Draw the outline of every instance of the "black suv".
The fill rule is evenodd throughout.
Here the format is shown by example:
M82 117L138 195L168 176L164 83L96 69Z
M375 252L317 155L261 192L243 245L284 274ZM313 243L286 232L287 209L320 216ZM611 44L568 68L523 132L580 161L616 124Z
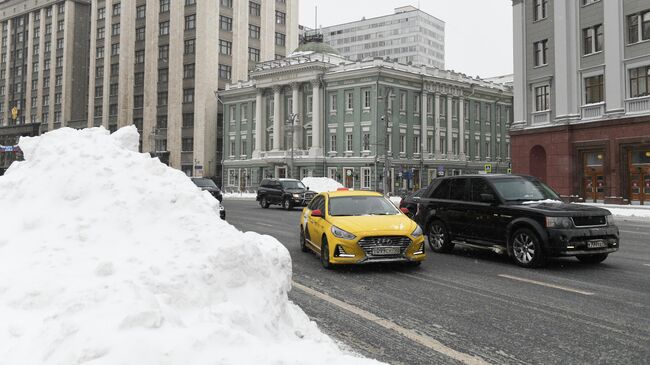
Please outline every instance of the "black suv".
M256 199L262 208L267 208L272 204L279 204L285 209L289 210L296 206L306 206L314 196L315 192L309 190L303 185L301 181L293 179L263 179L257 192Z
M223 199L222 193L218 186L214 182L214 181L208 178L201 178L193 177L191 179L195 185L205 191L207 191L216 198L221 203Z
M547 257L574 256L584 263L599 263L606 259L609 253L617 251L619 246L619 232L608 210L591 206L562 203L557 193L536 178L516 175L466 175L435 179L422 196L414 199L420 204L415 219L426 232L431 249L436 252L449 252L454 248L454 240L507 252L518 265L525 267L538 267L544 264Z

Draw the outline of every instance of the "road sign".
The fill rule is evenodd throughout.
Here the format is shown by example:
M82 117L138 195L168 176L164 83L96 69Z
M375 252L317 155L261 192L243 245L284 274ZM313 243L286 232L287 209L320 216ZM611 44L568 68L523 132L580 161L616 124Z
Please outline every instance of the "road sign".
M511 174L512 173L512 169L510 168L507 169L507 174Z
M485 173L491 173L492 171L492 164L490 163L488 163L484 165L484 169Z
M439 165L437 168L437 176L439 176L440 177L445 175L445 166L443 165Z

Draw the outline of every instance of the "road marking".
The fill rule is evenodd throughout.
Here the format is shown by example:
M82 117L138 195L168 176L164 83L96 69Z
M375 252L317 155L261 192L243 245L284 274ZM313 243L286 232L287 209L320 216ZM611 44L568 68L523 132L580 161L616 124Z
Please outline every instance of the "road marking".
M595 294L595 293L571 288L554 284L542 282L534 280L516 277L504 274L500 274L497 276L501 277L528 283L547 287L566 291L580 294L590 296Z
M268 227L276 227L275 225L259 222L254 223L257 225L260 225Z
M623 230L619 229L619 232L624 233L631 234L646 235L650 235L650 233L646 232L634 231L627 230Z
M650 266L650 264L642 264L645 266Z
M395 323L377 316L367 311L329 296L313 289L293 281L293 287L315 297L328 302L340 308L365 319L385 328L396 332L409 339L435 351L465 364L478 365L490 364L478 357L463 353L450 348L435 339L412 330L403 327Z

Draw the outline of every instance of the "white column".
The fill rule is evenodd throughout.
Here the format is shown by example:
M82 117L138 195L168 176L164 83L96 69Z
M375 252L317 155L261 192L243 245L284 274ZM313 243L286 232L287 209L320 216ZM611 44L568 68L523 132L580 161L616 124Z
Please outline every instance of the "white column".
M458 116L459 120L459 159L464 160L465 158L465 148L464 117L464 98L460 97L458 101L459 107L459 112Z
M427 125L428 103L428 93L424 92L421 96L421 138L420 136L421 142L421 151L422 157L427 151L427 142L426 144L427 136Z
M513 26L514 30L513 35L514 57L514 84L513 88L514 94L514 103L513 107L514 116L513 125L519 124L523 126L527 124L527 112L526 108L527 102L526 83L526 50L528 46L526 43L525 10L525 5L523 0L515 0L513 3Z
M605 69L605 93L606 111L608 114L625 112L623 102L626 96L625 87L625 68L622 61L624 57L623 50L624 50L622 42L624 38L624 25L623 4L619 1L603 1L605 21L604 22L604 37L605 35L604 50L605 64L608 65Z
M261 152L263 148L263 142L265 139L265 126L264 119L262 114L263 108L263 89L257 89L256 98L256 105L255 114L256 118L255 141L255 145L253 154L253 158L259 158Z
M292 91L292 109L291 113L295 116L297 115L293 121L292 119L293 143L293 149L302 149L301 139L302 141L302 117L304 116L299 115L299 107L301 103L300 92L300 83L291 83Z
M274 118L273 125L273 151L277 151L281 149L281 129L282 125L280 109L281 107L281 96L282 86L277 85L273 87L274 97L274 110L273 114Z
M453 130L452 117L453 113L452 106L453 108L452 101L453 98L451 94L447 94L447 113L446 117L447 127L447 146L446 151L448 160L453 153Z
M320 100L321 96L320 89L321 80L312 80L311 84L313 88L312 97L312 145L310 149L310 155L322 155L321 140L321 115Z
M579 93L578 73L579 49L576 45L581 43L577 40L578 16L578 2L574 1L566 2L553 2L554 13L553 16L556 21L554 23L554 47L555 75L551 89L555 94L555 106L550 107L555 110L555 120L561 120L574 119L579 117Z
M12 78L12 70L10 66L12 62L6 62L5 75L6 75L5 84L5 93L2 101L4 106L3 108L4 112L3 118L0 122L0 126L4 126L8 125L8 121L12 118L12 109L14 105L10 104L9 98L10 82ZM7 21L7 34L13 34L13 30L12 27L13 21ZM10 35L7 39L7 50L11 50L13 48L12 43L12 37ZM7 56L9 60L10 56L10 52L7 52L8 56ZM41 43L44 43L44 39L42 39ZM27 87L31 87L31 85L27 85ZM47 129L51 131L51 128Z
M435 158L440 158L441 153L440 142L440 96L437 91L434 95L434 110L435 132L435 142L434 140L435 148Z

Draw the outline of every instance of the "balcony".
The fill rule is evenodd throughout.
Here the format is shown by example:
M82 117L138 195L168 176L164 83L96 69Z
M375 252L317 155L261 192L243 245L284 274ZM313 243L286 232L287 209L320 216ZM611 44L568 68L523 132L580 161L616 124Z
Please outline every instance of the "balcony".
M532 124L534 125L538 125L549 124L550 122L550 112L548 109L547 111L543 111L535 112L532 113Z
M582 118L583 120L596 119L602 118L604 114L605 110L605 105L604 101L599 103L583 105L581 108Z
M650 113L650 96L645 96L641 97L635 98L625 100L625 106L626 114L635 114Z

